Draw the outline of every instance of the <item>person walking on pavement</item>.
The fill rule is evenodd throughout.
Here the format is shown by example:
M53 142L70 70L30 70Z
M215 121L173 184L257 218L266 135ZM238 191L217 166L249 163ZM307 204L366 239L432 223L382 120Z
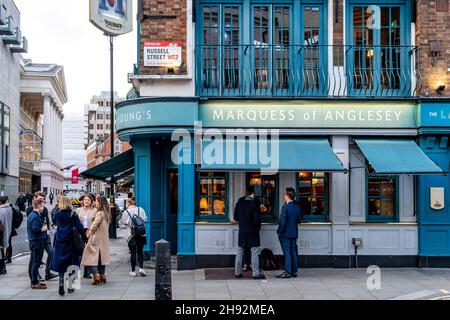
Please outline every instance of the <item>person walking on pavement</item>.
M49 195L50 205L53 205L54 194L51 192Z
M31 289L45 289L47 288L45 284L40 282L38 277L39 275L38 270L40 266L45 248L45 245L48 234L48 227L43 224L41 217L45 207L43 199L34 199L33 202L33 211L29 215L27 223L27 228L30 251L31 252L28 271L31 282Z
M0 243L0 275L4 275L7 274L5 263L6 251L9 247L9 243L11 235L12 230L13 218L13 213L11 208L9 204L7 203L8 199L6 196L0 196L0 236L1 234Z
M45 245L45 251L47 255L45 273L45 280L47 281L58 277L58 275L51 273L50 268L52 257L53 249L51 239L51 223L49 217L48 210L45 206L46 194L39 191L34 194L34 200L41 200L44 204L44 208L42 213L40 217L44 226L47 226L47 231L48 229ZM26 211L27 216L33 211L33 207L28 207ZM38 277L42 280L40 276Z
M261 224L260 212L256 198L254 187L248 187L247 189L246 196L240 198L236 205L234 213L234 220L239 222L238 247L238 252L235 261L235 275L238 279L242 277L242 265L245 248L251 248L252 275L254 279L262 279L263 277L259 269L259 259L260 235L259 235Z
M28 203L28 207L32 207L33 195L31 192L29 192L26 197L27 203Z
M19 229L21 224L23 220L23 215L21 211L10 203L8 203L10 207L12 211L13 216L12 221L11 232L9 240L9 246L6 250L6 257L5 261L7 265L8 264L12 263L12 238L18 235L16 230ZM7 203L10 200L6 197L7 199Z
M95 200L93 196L89 194L85 194L81 199L82 207L77 209L77 213L83 225L84 229L83 233L86 235L93 222L96 210L95 207ZM92 277L91 276L89 268L85 266L84 269L84 273L83 277L88 279ZM87 244L87 237L86 242Z
M16 200L15 204L19 209L21 212L25 212L26 208L25 204L26 200L24 195L20 194Z
M126 204L127 208L121 218L120 223L126 227L126 237L131 256L130 261L131 267L130 276L135 277L136 275L135 268L136 270L136 256L139 267L139 274L142 276L147 276L143 266L144 258L143 248L147 242L144 222L147 222L147 217L143 208L136 206L136 202L134 197L127 199Z
M64 284L64 274L66 273L69 266L80 266L81 251L77 250L76 245L74 242L74 232L78 232L85 241L86 237L84 233L84 228L79 218L77 213L73 211L71 200L66 197L59 197L58 202L58 206L60 209L55 215L56 232L54 242L54 251L50 269L59 273L59 295L65 295ZM69 288L67 293L73 293L75 289Z
M291 188L287 188L284 197L286 203L283 205L279 221L279 225L277 232L282 250L284 255L285 265L285 270L281 275L275 276L278 278L286 278L297 277L298 267L298 252L296 243L298 236L298 223L300 223L302 219L302 215L300 207L294 200L295 198L295 191Z
M93 274L92 283L93 285L97 285L101 283L106 283L106 277L105 273L106 269L106 265L109 265L110 261L109 232L109 224L111 220L110 206L105 196L98 196L96 200L96 208L97 210L95 214L93 223L87 233L89 240L84 250L81 265L91 267L91 273Z

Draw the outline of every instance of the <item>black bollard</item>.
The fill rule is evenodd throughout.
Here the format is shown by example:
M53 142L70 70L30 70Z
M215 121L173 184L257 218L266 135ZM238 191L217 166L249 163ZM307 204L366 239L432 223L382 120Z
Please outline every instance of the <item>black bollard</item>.
M171 272L171 254L170 242L162 239L155 243L156 262L155 275L155 300L172 300Z

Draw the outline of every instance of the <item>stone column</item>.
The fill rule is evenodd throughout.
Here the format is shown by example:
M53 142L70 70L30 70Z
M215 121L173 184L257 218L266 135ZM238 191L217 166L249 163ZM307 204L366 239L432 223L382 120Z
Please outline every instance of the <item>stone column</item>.
M51 141L51 119L52 107L49 95L45 95L44 98L44 107L43 105L44 113L43 138L43 151L42 155L44 159L50 159L51 157L51 152L52 148Z

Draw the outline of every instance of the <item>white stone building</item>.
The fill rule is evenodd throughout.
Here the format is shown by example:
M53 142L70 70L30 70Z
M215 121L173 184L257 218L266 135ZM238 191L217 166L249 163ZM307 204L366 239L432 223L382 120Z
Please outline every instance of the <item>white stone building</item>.
M37 64L29 60L23 60L21 64L20 85L20 105L21 109L20 130L20 151L21 165L20 169L21 183L20 188L21 192L25 192L41 190L48 194L52 193L56 194L62 192L64 179L63 170L62 134L63 106L67 101L67 92L63 67L55 64Z

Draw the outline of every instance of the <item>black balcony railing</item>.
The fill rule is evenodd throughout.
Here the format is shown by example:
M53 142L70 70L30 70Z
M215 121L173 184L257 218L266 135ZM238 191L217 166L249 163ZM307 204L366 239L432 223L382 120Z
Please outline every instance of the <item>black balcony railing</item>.
M360 96L389 97L411 97L420 95L422 79L420 74L419 47L413 46L365 46L343 45L276 45L257 44L253 45L196 45L196 83L198 95L210 97L260 96L291 97L356 97Z

